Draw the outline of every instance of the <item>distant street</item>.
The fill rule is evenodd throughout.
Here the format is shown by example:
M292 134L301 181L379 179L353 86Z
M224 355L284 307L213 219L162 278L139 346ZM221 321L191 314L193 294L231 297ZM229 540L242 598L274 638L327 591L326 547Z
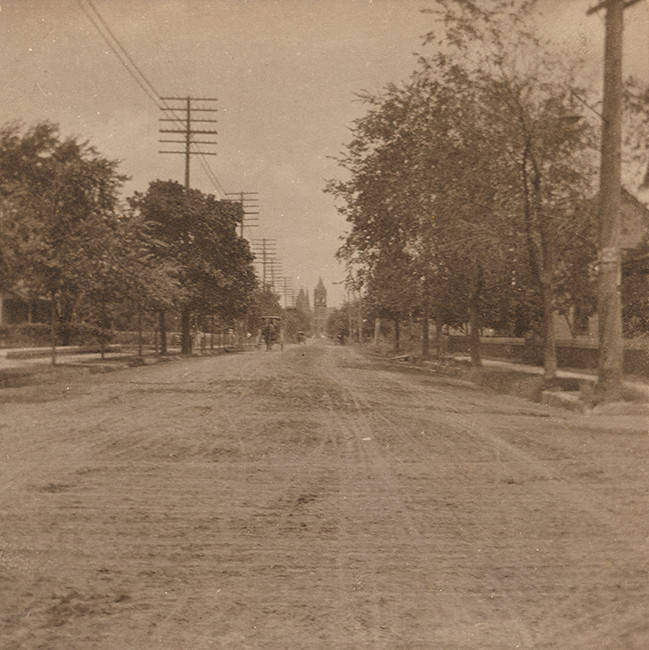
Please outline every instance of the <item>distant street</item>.
M0 390L0 648L8 649L135 648L649 648L649 435L625 420L613 431L610 419L576 415L510 397L487 393L462 382L365 356L352 348L322 343L167 363L93 376L74 383Z

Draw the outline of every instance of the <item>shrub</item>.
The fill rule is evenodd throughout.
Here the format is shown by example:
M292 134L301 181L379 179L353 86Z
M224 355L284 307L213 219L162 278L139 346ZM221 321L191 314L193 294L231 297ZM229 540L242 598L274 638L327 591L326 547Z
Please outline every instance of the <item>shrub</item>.
M103 328L94 324L83 322L75 322L67 324L67 330L69 334L71 344L76 345L88 345L97 344L102 342L107 343L112 340L113 334L112 329ZM59 328L59 338L61 338L61 332L62 328Z
M20 323L0 326L0 344L4 347L26 347L48 345L50 341L50 325L43 323Z

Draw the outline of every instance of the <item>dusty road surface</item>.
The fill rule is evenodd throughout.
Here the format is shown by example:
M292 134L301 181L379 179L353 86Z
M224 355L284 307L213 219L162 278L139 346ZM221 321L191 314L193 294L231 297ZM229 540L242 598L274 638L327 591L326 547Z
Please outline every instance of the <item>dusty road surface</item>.
M646 429L623 417L612 431L610 421L566 413L486 392L430 373L392 366L342 346L308 345L271 351L174 362L113 373L67 384L4 390L0 394L0 647L4 649L305 648L649 648L649 437Z

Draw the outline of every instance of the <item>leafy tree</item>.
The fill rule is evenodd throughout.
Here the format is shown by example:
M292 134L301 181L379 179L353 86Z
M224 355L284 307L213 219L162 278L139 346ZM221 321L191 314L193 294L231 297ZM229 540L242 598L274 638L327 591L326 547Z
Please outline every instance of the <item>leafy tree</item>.
M296 310L300 315L301 327L299 329L306 333L311 333L312 321L313 314L309 302L308 294L305 290L301 288L298 293L295 304Z
M263 287L259 286L253 291L247 313L247 325L248 331L259 331L263 325L263 318L269 316L281 316L283 311L280 302L280 298L278 294L274 292L270 286L267 285Z
M349 340L351 335L349 328L349 312L350 306L346 304L341 307L336 308L329 314L325 328L327 335L331 338L339 338L343 341Z
M288 308L283 310L283 317L285 324L285 329L287 340L297 341L297 333L301 331L306 335L309 330L310 324L310 317L296 308Z
M486 8L470 0L444 0L441 4L441 16L446 26L444 51L433 56L430 65L445 64L449 56L480 97L494 135L492 142L497 146L493 153L511 168L510 179L519 178L511 186L511 193L520 199L516 229L524 234L531 280L536 284L542 304L545 378L550 382L556 374L556 356L554 346L553 314L556 307L556 285L561 266L557 263L561 241L571 234L576 207L592 190L595 171L593 163L595 140L591 126L583 119L579 125L567 127L566 114L575 112L572 98L585 92L576 86L574 79L578 63L552 53L552 48L538 37L530 27L530 12L534 2L509 2L497 0ZM438 37L431 32L427 40L432 43Z
M52 324L53 364L56 326L60 324L64 345L70 341L70 325L88 284L89 272L95 262L93 258L95 251L102 246L108 223L114 218L118 202L118 193L126 177L118 173L118 163L104 158L88 143L72 138L61 139L56 125L45 122L25 130L19 124L10 124L0 128L0 191L3 213L10 215L11 225L3 229L0 256L12 286L33 297L49 296L52 309Z
M341 210L353 226L339 255L350 264L360 264L368 270L371 301L382 303L388 312L395 314L419 312L423 317L424 349L427 345L427 319L432 307L439 323L451 304L456 312L464 307L463 323L472 308L477 332L478 314L486 267L495 261L493 250L485 245L487 240L499 247L501 238L484 217L494 215L493 205L504 202L493 190L502 166L492 159L488 125L482 117L482 110L468 83L461 85L456 80L441 82L421 73L406 87L389 86L382 97L364 97L370 108L368 115L355 123L353 138L341 163L352 174L348 182L330 183L327 189L345 202ZM455 124L455 116L461 113L464 121ZM484 168L485 172L478 176L474 170Z
M130 200L131 205L148 224L153 239L150 250L157 259L171 261L176 265L175 277L181 290L173 298L181 320L181 348L183 353L191 353L191 329L192 317L201 317L217 311L223 321L241 317L249 306L256 281L252 264L253 258L247 242L237 235L236 228L242 217L241 205L230 201L219 201L211 195L206 195L197 190L187 190L177 182L160 180L151 182L146 193L136 193Z
M407 85L390 85L380 95L362 97L369 108L367 114L354 123L353 136L339 162L349 175L345 182L331 182L326 189L344 202L340 209L352 226L340 253L347 263L364 266L374 281L372 292L386 303L390 278L398 272L375 274L378 260L393 260L405 275L399 284L420 293L420 309L424 322L432 310L440 324L442 317L470 322L472 362L480 364L479 335L482 326L521 329L534 326L539 314L544 343L546 380L552 381L556 373L553 315L559 303L556 286L575 295L581 286L574 271L576 265L563 258L584 259L592 245L581 224L574 224L574 214L594 186L594 130L586 120L568 128L564 116L575 109L571 100L575 92L574 73L577 64L552 54L528 25L533 2L496 0L488 6L471 0L440 0L435 12L443 30L429 34L425 41L436 45L434 55L420 58L420 65Z
M139 215L130 213L119 217L105 224L105 231L93 253L86 280L87 287L84 293L84 302L100 328L103 355L103 344L107 337L107 329L120 315L131 324L135 322L138 333L138 352L142 355L142 335L143 319L146 313L173 306L173 297L180 295L180 288L177 281L178 267L172 260L162 259L153 255L150 249L155 245L148 226Z

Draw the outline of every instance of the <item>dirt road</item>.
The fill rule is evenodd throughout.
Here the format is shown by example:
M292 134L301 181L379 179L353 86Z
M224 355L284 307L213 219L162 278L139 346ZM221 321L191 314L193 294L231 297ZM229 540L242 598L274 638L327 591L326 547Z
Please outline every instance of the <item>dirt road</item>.
M183 361L117 372L64 385L11 389L0 392L0 648L83 648L649 648L649 435L623 418L614 432L595 417L576 416L512 398L482 392L450 379L392 366L344 347L309 345L273 351Z

